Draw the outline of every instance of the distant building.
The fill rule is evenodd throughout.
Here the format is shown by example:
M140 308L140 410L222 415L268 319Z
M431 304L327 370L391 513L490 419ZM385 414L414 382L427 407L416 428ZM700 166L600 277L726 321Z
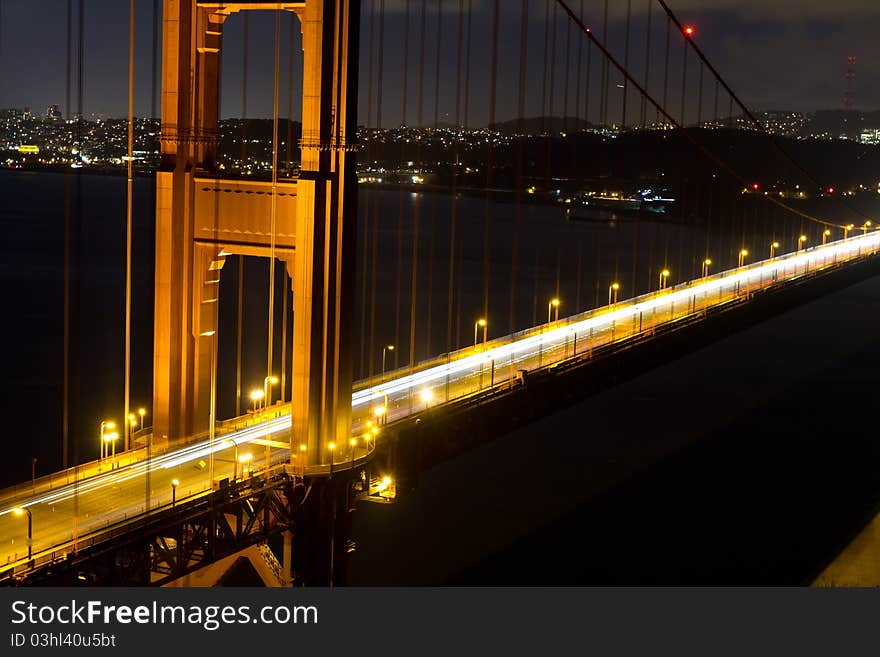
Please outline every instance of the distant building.
M860 134L859 139L860 143L875 145L880 144L880 129L875 128L873 129L863 129Z
M54 104L47 107L46 114L46 118L52 121L59 121L63 119L59 104Z

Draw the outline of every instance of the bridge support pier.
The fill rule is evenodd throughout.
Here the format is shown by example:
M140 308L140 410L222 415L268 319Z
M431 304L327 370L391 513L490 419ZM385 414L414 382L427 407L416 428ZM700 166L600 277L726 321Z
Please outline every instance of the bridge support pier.
M292 545L294 573L294 583L298 586L325 586L344 585L347 578L347 565L351 536L351 517L354 506L352 486L356 474L346 470L342 476L335 475L331 478L315 479L311 484L311 489L297 513L295 520L296 531Z

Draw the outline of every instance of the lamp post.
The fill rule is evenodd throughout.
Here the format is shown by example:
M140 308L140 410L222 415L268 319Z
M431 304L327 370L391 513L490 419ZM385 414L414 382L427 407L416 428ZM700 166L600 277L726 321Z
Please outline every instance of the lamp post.
M555 320L553 321L558 321L558 316L560 301L558 298L554 298L549 301L548 306L548 318L547 323L549 324L551 321L551 313L555 308Z
M659 289L662 290L666 288L670 274L670 272L668 269L664 269L660 272L659 279Z
M419 394L420 398L425 405L425 410L427 410L429 405L432 400L434 395L432 390L426 388L426 389L421 390Z
M481 326L483 329L483 342L485 346L487 339L487 322L485 318L480 318L475 322L474 329L474 348L476 351L477 344L478 330Z
M131 437L135 430L138 425L138 422L134 414L130 413L129 416L127 430L127 439L126 444L131 445Z
M33 548L33 526L32 513L28 507L16 507L13 511L14 515L19 517L27 513L28 524L27 529L28 560L32 560Z
M258 407L258 402L263 399L264 395L263 391L255 389L250 392L250 397L253 402L254 406L253 410L255 414Z
M335 442L329 442L328 445L328 450L330 455L329 468L329 472L331 477L333 472L334 454L336 447Z
M270 375L264 378L264 388L263 393L264 402L263 407L266 408L271 404L271 386L277 384L279 380L277 376Z
M844 231L844 239L846 239L848 235L849 231L853 230L854 226L855 225L851 223L849 224L848 224L843 227Z
M106 445L105 430L114 430L116 425L114 421L105 420L101 422L100 429L100 460L106 459Z
M805 235L800 235L798 239L798 251L805 247L805 245L807 241L807 236Z
M35 494L35 466L37 461L37 457L32 457L32 494Z
M111 449L111 470L113 466L113 459L115 459L115 443L119 436L118 432L114 431L113 432L104 434L104 440L106 443L110 443ZM105 447L105 457L107 456Z
M702 263L702 267L701 276L704 278L708 277L709 273L709 268L712 264L712 260L706 257Z
M863 234L866 234L867 232L870 228L872 224L871 220L867 220L862 226Z
M394 351L395 346L390 344L383 347L382 354L382 378L384 379L386 368L386 351Z
M175 478L171 480L172 492L172 506L176 506L176 491L179 484L179 480Z
M357 439L353 437L349 439L349 443L351 450L351 468L354 469L355 454L355 450L357 443Z
M242 468L241 475L244 480L246 469L249 475L251 471L249 464L253 458L253 454L249 452L238 457L238 462L242 463Z
M831 235L831 230L827 229L823 231L822 244L824 246L827 242L828 237Z
M377 422L382 422L380 423L385 424L387 419L387 406L382 405L374 408L373 413L376 418Z
M144 418L146 414L146 409L144 408L139 408L138 410L138 414L140 417L139 431L143 429L143 424Z
M234 468L233 473L233 481L237 481L237 474L238 452L238 446L233 439L226 439L223 441L231 444L234 450L233 464Z
M618 293L620 286L618 282L613 282L609 287L609 300L608 305L617 304Z
M770 257L771 261L774 258L776 250L778 249L780 245L778 241L775 241L770 244Z
M745 258L749 253L747 249L742 249L739 253L738 267L743 267L744 265Z

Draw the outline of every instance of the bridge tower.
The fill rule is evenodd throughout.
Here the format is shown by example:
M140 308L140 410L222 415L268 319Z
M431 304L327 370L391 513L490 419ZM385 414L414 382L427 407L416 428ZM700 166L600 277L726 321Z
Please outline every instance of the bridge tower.
M288 267L293 291L292 444L307 444L310 464L327 460L326 443L335 440L347 445L351 423L352 341L346 332L352 326L356 222L355 130L356 119L359 0L327 0L224 2L201 0L164 0L162 66L161 163L157 176L154 357L154 438L174 440L208 430L212 361L216 362L219 280L225 257L234 254L268 257L273 253ZM219 65L224 21L232 13L253 10L280 10L296 13L301 23L304 63L302 106L301 170L299 178L265 182L220 179L217 175L219 95Z

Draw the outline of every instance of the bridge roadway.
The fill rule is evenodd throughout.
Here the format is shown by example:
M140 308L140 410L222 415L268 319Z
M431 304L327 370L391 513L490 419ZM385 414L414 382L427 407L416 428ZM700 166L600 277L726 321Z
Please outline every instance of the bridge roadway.
M509 385L518 370L532 370L576 356L588 356L594 348L652 331L654 327L698 314L708 308L740 300L755 292L877 252L880 247L880 231L873 231L726 271L479 344L420 364L417 368L393 371L382 378L357 383L353 395L353 434L358 446L341 445L333 453L335 471L366 459L380 434L372 436L373 423L391 423L445 402L475 394L494 385ZM143 452L116 456L116 468L110 461L87 463L61 481L41 479L33 491L29 482L0 492L0 572L27 567L27 516L13 512L18 507L27 507L33 519L33 556L37 563L59 558L74 547L74 534L82 547L90 538L143 513L147 505L151 510L171 505L173 495L177 501L208 492L212 479L241 477L244 466L256 471L291 460L288 444L289 417L282 404L247 418L223 423L213 444L205 439L155 455L147 461ZM329 474L329 464L305 467L306 474ZM376 410L384 405L388 410L377 422ZM236 463L236 457L252 457L246 464ZM297 445L293 446L294 461L301 456Z

